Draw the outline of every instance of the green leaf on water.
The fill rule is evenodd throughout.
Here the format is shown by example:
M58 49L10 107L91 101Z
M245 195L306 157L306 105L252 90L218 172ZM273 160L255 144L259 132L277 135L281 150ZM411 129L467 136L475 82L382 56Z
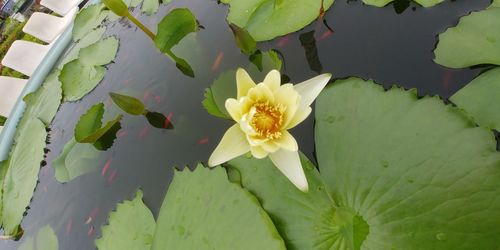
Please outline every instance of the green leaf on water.
M277 232L269 217L252 194L237 184L229 182L227 175L223 168L218 167L210 170L200 165L193 171L186 169L182 171L176 171L160 210L152 249L176 249L180 250L189 249L285 249L283 241Z
M105 6L102 4L93 4L81 10L76 17L74 22L73 31L73 40L76 41L81 39L85 37L88 33L92 31L99 26L100 26L107 16L108 11L105 10Z
M27 116L40 119L46 126L50 125L57 112L59 107L62 100L62 94L61 83L58 78L60 71L56 70L46 77L45 82L41 85L39 89L34 92L27 95L24 99L27 106L23 116Z
M102 65L110 63L115 58L118 48L118 40L114 37L109 37L80 50L78 59L72 61L64 65L59 76L59 79L62 83L63 94L66 101L77 101L94 89L97 85L105 77L106 69Z
M148 15L152 15L156 13L158 11L159 7L159 0L144 0L143 3L142 8L141 10Z
M363 0L364 3L368 5L371 5L379 7L383 7L389 4L389 3L397 1L398 0ZM413 1L424 7L430 7L434 6L443 2L445 0L415 0Z
M122 118L122 115L118 115L115 119L108 121L105 126L101 127L102 125L102 120L104 113L104 103L98 103L90 108L85 114L81 116L75 127L75 138L77 142L84 143L94 143L98 142L96 148L100 150L105 150L112 146L113 142L116 137L116 134L121 127L120 122Z
M467 16L461 18L457 26L446 30L445 32L439 35L439 41L435 50L435 62L450 68L461 68L484 64L489 64L500 65L500 8L495 7L491 7L485 10L473 13Z
M416 92L395 88L385 91L381 86L355 78L349 78L328 86L316 101L316 121L315 140L320 172L337 205L351 210L362 218L369 226L369 234L360 246L366 249L495 249L500 243L500 215L499 211L500 179L500 153L496 151L496 143L493 133L487 129L477 127L458 109L444 103L437 97L418 98Z
M79 55L79 60L85 65L100 66L105 65L111 63L114 59L118 50L119 45L119 41L114 37L107 37L107 38L81 49Z
M153 112L147 111L145 115L150 125L151 125L156 128L165 129L173 129L173 125L169 119L162 114L157 112Z
M449 99L460 108L464 109L480 126L493 129L500 131L500 68L495 68L484 73L479 76L460 90Z
M111 93L113 92L109 93L109 94L114 103L124 111L129 114L134 115L140 115L144 114L146 110L144 105L141 101L136 98L129 96L123 95L116 93Z
M7 120L7 118L3 116L0 115L0 126L4 126L4 125Z
M172 52L172 48L176 45L186 36L191 33L198 31L198 25L195 17L188 8L179 8L173 10L163 18L161 22L158 25L158 31L154 40L156 47L163 53L170 57L175 62L177 67L186 75L194 77L194 73L190 65L183 59L178 57Z
M286 0L277 5L275 0L227 0L221 1L230 5L230 10L227 19L229 22L247 30L256 41L263 41L268 40L297 31L301 29L316 19L320 15L321 1L299 0ZM324 0L324 7L326 11L333 3L333 0Z
M59 246L58 239L54 231L50 226L51 225L46 225L38 230L34 239L32 236L27 237L20 245L18 249L21 250L58 250Z
M250 55L256 51L256 42L248 32L248 31L242 28L241 28L234 24L230 24L230 27L233 33L237 45L244 54Z
M205 98L202 102L203 107L207 110L209 114L222 118L231 119L225 108L225 101L229 98L234 98L236 95L236 70L231 70L222 73L214 82L210 87L205 90ZM270 51L262 52L258 55L259 51L254 54L252 62L245 69L254 77L254 80L263 79L267 73L273 69L281 70L282 62L279 58L278 54L275 51L271 50ZM258 59L255 57L261 57Z
M94 241L98 250L108 250L139 249L151 249L152 239L154 233L156 224L153 216L151 212L142 201L143 195L142 191L138 190L135 197L132 201L125 201L117 206L116 211L111 212L108 219L109 223L101 228L102 236Z
M76 59L78 59L78 55L81 49L89 46L99 41L105 33L106 29L105 27L101 27L95 29L91 31L81 39L73 45L68 53L65 55L60 64L58 64L58 68L62 68L65 64Z
M81 61L77 59L66 64L61 71L59 79L62 83L62 87L65 101L76 101L80 99L95 88L104 77L106 72L106 68L99 66L94 66L84 65Z
M74 179L80 176L94 171L98 169L99 165L95 161L100 154L101 153L92 146L92 145L84 143L79 143L73 138L66 143L61 154L57 158L53 160L52 165L55 171L55 176L58 181L62 183L65 183Z
M23 131L19 131L19 135L11 152L3 185L3 191L2 222L5 235L14 235L16 234L26 209L29 204L36 186L41 163L44 158L44 154L45 142L47 135L44 124L39 119L32 119L26 126L20 127Z

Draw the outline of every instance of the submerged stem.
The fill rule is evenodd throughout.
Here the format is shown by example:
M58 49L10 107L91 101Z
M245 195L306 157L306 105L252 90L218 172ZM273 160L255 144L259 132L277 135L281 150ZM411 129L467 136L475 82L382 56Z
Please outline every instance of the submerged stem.
M154 40L156 35L144 25L129 12L127 12L126 17L142 30L147 35L153 40Z

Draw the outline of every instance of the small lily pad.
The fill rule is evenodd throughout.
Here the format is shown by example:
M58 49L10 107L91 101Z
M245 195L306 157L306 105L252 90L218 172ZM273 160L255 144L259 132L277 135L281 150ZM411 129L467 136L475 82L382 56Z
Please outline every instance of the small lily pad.
M125 201L117 206L116 211L111 212L108 219L109 223L101 228L102 236L94 241L98 249L101 250L145 249L151 249L152 240L154 233L156 224L153 216L151 212L142 201L143 197L142 191L138 190L135 197L132 201Z
M39 89L34 92L27 95L24 99L27 105L24 116L28 116L39 119L47 126L49 126L56 114L59 108L60 104L62 100L62 94L61 83L58 78L60 71L55 69L46 79Z
M80 99L95 88L99 82L101 82L105 75L106 69L100 66L90 66L84 64L78 59L65 64L59 76L59 79L62 83L62 87L65 101L76 101Z
M59 246L58 239L53 229L48 225L46 225L38 230L34 239L32 236L26 238L23 242L19 247L19 250L59 250Z
M144 0L143 3L142 8L141 10L148 15L152 15L156 13L158 11L159 7L159 0Z
M107 12L103 4L93 4L81 10L77 15L74 22L73 33L73 40L77 41L83 38L90 32L99 26L104 21L107 16Z
M105 33L106 29L105 27L101 27L95 29L91 31L81 39L73 45L70 50L65 56L61 62L58 66L58 68L62 68L65 64L76 59L78 59L78 55L81 49L89 46L99 41Z
M256 41L263 41L268 40L297 31L301 29L316 19L320 15L321 3L323 1L295 0L291 1L287 0L283 1L267 0L226 0L222 2L230 4L230 10L227 19L229 22L246 29ZM324 10L328 9L333 4L334 0L324 0Z
M119 45L119 41L114 37L107 37L107 38L81 49L79 53L79 59L82 63L86 65L99 66L105 65L111 63L114 59L118 50Z
M100 150L105 150L112 146L113 142L116 137L116 134L121 127L120 122L122 118L122 115L118 115L115 119L108 121L105 126L101 127L102 125L102 120L104 113L104 103L98 103L90 108L85 114L81 116L75 127L75 141L82 143L94 143L98 142L96 148Z
M446 30L445 32L439 35L439 41L435 50L435 62L450 68L461 68L484 64L489 64L500 65L500 8L495 7L491 7L482 11L474 12L467 16L461 18L457 26Z

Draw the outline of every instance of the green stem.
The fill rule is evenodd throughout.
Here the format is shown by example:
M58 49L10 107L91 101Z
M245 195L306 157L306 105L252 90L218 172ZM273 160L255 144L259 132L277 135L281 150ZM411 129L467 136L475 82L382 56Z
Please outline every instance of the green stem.
M129 12L126 15L126 17L136 25L153 40L154 40L156 35L144 25Z

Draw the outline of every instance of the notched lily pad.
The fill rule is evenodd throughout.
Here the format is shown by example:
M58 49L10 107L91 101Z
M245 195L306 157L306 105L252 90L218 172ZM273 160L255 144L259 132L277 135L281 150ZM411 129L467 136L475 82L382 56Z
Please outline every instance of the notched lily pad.
M111 212L108 219L109 224L102 227L102 236L94 241L98 250L108 250L139 249L151 249L152 239L155 229L156 224L153 216L151 212L142 201L143 195L142 191L138 190L134 199L130 201L125 201L117 206L116 211Z
M474 12L467 16L461 18L457 26L446 30L445 32L439 35L439 41L435 50L435 62L450 68L461 68L484 64L489 64L500 65L500 8L496 7L491 7L482 11Z
M285 245L268 216L254 196L237 184L229 182L227 175L223 168L218 167L211 170L200 165L192 172L187 168L183 171L176 171L160 210L152 250L167 249L267 249L285 249Z
M73 33L73 40L75 41L79 40L83 38L90 32L99 26L100 26L107 16L107 12L103 4L93 4L81 10L77 15L74 22Z
M85 114L81 116L75 127L75 141L82 143L93 143L96 148L100 150L106 150L113 145L113 143L116 138L116 134L121 128L120 122L122 118L122 115L117 115L115 119L108 121L105 126L101 127L102 125L102 120L104 113L104 103L98 103L90 108Z

